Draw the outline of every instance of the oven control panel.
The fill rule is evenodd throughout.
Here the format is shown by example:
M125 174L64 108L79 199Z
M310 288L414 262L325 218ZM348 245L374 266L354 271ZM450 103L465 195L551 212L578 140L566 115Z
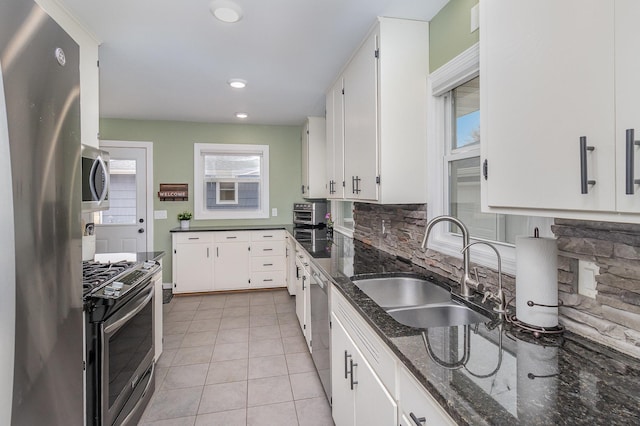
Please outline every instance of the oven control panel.
M115 299L123 296L131 290L143 282L147 282L159 267L158 262L145 262L133 270L126 271L120 275L93 294L93 296L104 298Z

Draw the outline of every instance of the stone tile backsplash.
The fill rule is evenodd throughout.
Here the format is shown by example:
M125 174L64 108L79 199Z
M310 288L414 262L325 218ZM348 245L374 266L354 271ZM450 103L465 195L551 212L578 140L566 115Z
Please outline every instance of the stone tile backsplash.
M558 266L559 299L565 304L560 309L560 321L567 329L631 355L640 358L640 225L560 219L556 219L551 231L556 235L559 253ZM432 270L457 282L462 272L462 260L431 250L423 252L420 246L424 233L427 217L426 204L398 205L381 205L354 203L354 238L378 249L403 258ZM597 294L595 299L578 294L578 260L594 262L600 269L597 277ZM497 273L492 269L476 265L482 282L489 287L497 285ZM505 273L502 280L508 299L515 297L515 277Z

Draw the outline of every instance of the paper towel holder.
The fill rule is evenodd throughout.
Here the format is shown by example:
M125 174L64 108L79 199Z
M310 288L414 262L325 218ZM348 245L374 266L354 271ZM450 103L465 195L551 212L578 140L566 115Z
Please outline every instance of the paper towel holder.
M531 300L529 300L525 303L530 307L537 306L544 307L555 308L563 306L563 302L560 298L557 305L552 305L536 303Z

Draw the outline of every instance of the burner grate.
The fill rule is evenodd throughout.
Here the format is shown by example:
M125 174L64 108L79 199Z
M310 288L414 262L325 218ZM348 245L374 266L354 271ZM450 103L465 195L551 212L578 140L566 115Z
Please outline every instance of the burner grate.
M134 266L136 262L122 261L111 263L102 263L94 261L83 261L83 296L87 294L113 278Z

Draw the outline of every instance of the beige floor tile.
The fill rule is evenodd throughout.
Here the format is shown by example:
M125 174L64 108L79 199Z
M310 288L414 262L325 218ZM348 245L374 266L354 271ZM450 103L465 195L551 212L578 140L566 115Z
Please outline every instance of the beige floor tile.
M198 310L221 309L224 307L226 299L226 295L213 295L209 296L205 296L198 307Z
M250 358L248 364L248 378L251 379L279 376L287 375L288 373L286 361L284 355L277 355L273 356Z
M250 314L253 315L275 315L276 311L275 304L271 304L269 305L259 305L251 306L250 309Z
M218 331L218 334L216 339L216 343L222 344L227 343L231 343L248 342L249 336L249 328L237 328L233 329L223 329Z
M210 364L205 384L207 385L242 381L246 381L248 377L248 358L243 359L214 362Z
M294 402L285 402L283 403L266 405L251 407L247 408L247 426L261 426L266 425L289 426L298 426L297 416Z
M294 312L295 310L295 303L287 302L288 303L276 304L276 312L279 313L283 313Z
M195 364L191 365L170 367L163 382L162 389L166 390L171 389L184 388L196 386L204 386L206 377L209 369L209 363L203 364Z
M250 315L250 327L257 327L271 325L278 325L277 316L274 314L269 314L265 315Z
M144 422L192 416L196 415L202 394L203 390L203 386L199 386L181 389L163 390L156 391L143 417Z
M294 309L293 311L287 312L277 313L279 324L299 323Z
M223 309L222 318L237 317L241 317L248 316L250 313L250 308L247 306L242 306L238 307L226 307Z
M207 346L212 345L216 342L216 338L217 334L216 331L202 331L204 332L189 333L185 334L181 343L181 347L186 347Z
M140 426L193 426L196 420L196 416L190 416L188 417L183 417L171 419L162 420L154 421L146 423L140 423Z
M308 348L304 337L300 336L294 336L292 337L288 337L282 338L282 342L284 347L285 353L289 353L308 352Z
M305 399L295 401L296 411L300 426L332 426L334 425L331 413L331 409L325 396L319 398Z
M156 364L157 367L169 367L171 366L176 354L178 350L179 349L165 349L162 353Z
M181 298L176 298L175 306L172 308L172 312L183 311L196 311L200 304L200 300L185 299Z
M169 367L161 367L156 364L156 367L154 371L155 375L155 388L159 390L162 386L164 379L168 373Z
M282 376L258 379L252 379L248 381L248 407L254 406L271 404L289 401L293 399L291 388L288 376L284 375Z
M224 411L247 408L247 381L224 383L205 386L203 391L198 410L198 414Z
M294 374L289 376L294 398L294 400L323 397L325 394L321 383L316 371Z
M298 322L293 323L281 324L279 326L280 328L282 338L287 337L301 337L303 336L302 331L300 327Z
M214 345L207 345L209 346L187 347L183 347L178 350L170 366L210 363L214 349Z
M215 319L219 319L222 317L223 309L219 308L211 308L213 309L201 310L196 311L194 316L191 320L200 320Z
M258 293L254 293L250 295L250 306L267 305L274 305L274 299L272 293L268 292L260 292Z
M217 331L220 325L221 319L209 319L207 320L200 320L196 321L196 320L192 321L188 329L187 328L187 333L191 333L207 331Z
M239 294L233 294L227 295L227 298L225 302L225 307L232 307L249 306L249 294L245 293Z
M301 352L299 353L290 353L286 354L286 360L289 374L303 373L308 372L314 372L316 371L310 354L306 352Z
M266 325L268 326L251 327L249 331L249 340L252 341L256 340L275 339L281 339L280 329L278 325Z
M223 317L220 323L220 329L226 329L245 328L249 327L249 316L227 317Z
M282 339L278 338L277 339L249 340L249 358L265 356L278 355L284 354L284 350L283 346Z
M168 335L164 336L163 341L163 350L172 349L176 349L180 347L184 337L184 334L177 334L173 335Z
M198 415L196 419L195 426L246 426L246 415L247 417L246 409L240 409L238 410L233 410L214 413L210 413Z
M275 304L291 303L295 303L295 297L290 295L289 294L287 290L283 290L275 292L273 296Z
M168 314L163 318L164 322L170 323L172 322L189 321L193 320L196 312L191 310L179 311L174 310Z
M217 343L214 348L212 360L213 362L220 361L240 359L248 358L248 349L249 345L248 342L240 342L238 343L231 343L225 344Z
M163 322L163 333L166 337L168 335L181 334L185 334L192 322L188 322Z

